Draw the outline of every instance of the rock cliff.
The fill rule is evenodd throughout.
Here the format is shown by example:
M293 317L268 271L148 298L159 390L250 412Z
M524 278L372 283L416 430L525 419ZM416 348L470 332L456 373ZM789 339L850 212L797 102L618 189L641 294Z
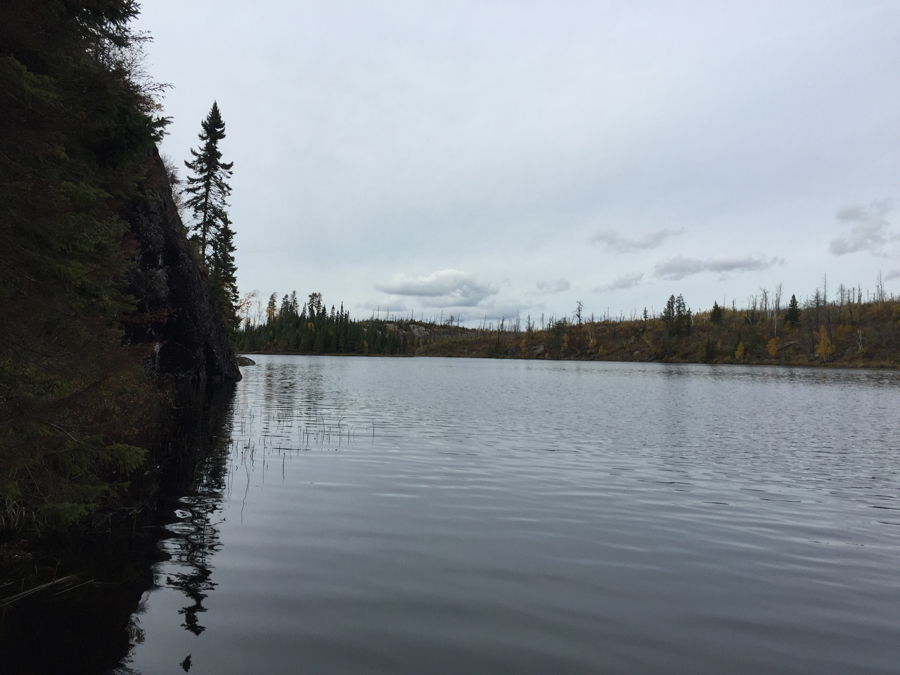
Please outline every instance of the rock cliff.
M142 198L133 207L129 219L137 245L129 280L130 291L138 301L137 316L144 319L130 322L125 328L129 342L152 345L146 366L155 374L196 381L239 380L241 376L226 327L216 308L212 294L192 253L185 230L173 200L170 183L158 151L155 147L150 158L147 177L141 188Z

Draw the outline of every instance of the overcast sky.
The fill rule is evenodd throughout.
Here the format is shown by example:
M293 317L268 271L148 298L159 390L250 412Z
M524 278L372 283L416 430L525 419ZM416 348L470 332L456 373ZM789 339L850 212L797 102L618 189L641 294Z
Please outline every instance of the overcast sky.
M225 160L235 161L230 212L235 229L240 291L322 293L328 306L342 302L358 317L380 311L464 317L471 324L484 318L571 314L580 299L589 315L660 309L669 295L683 293L689 307L707 310L715 300L746 305L748 296L783 282L785 294L808 295L828 275L829 294L841 282L873 289L880 269L890 291L900 285L900 2L522 2L344 2L143 0L138 28L152 33L147 67L156 80L173 84L165 98L166 114L175 118L161 150L180 163L197 144L201 122L216 99L226 122Z

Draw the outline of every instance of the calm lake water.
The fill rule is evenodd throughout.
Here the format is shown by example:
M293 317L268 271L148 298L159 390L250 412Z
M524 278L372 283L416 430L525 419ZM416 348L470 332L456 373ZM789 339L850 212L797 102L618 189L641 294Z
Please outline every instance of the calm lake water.
M164 528L160 546L172 557L155 565L155 587L145 594L129 628L132 647L124 666L138 673L783 673L898 673L900 661L900 374L893 372L570 362L260 356L236 388L221 443Z

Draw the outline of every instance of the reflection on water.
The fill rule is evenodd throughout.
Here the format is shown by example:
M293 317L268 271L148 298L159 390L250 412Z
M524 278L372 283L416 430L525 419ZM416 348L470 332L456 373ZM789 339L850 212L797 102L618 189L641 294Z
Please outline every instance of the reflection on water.
M132 620L102 628L131 646L119 669L142 673L550 673L893 673L900 662L900 572L900 446L900 374L892 372L520 361L272 357L245 371L232 396L211 404L196 399L182 409L213 420L186 443L175 443L157 484L173 486L170 496L158 494L157 544L164 554Z
M216 586L212 579L213 569L212 558L220 546L217 526L222 509L221 504L225 488L231 430L231 408L233 388L216 388L180 403L183 419L177 427L186 429L174 435L186 461L178 466L180 480L187 483L177 492L170 492L177 500L170 512L174 519L166 525L159 545L167 560L164 586L183 593L190 603L177 611L183 618L182 628L198 636L205 630L199 616L207 610L202 603ZM181 663L185 671L189 670L191 661L189 656Z
M222 486L227 464L227 442L230 437L229 418L234 391L232 385L199 390L188 387L171 392L172 403L159 430L151 440L146 472L132 478L133 490L144 507L126 522L111 521L108 532L72 535L41 550L34 564L38 582L66 573L78 581L45 589L0 611L0 674L42 673L90 674L127 671L128 652L147 638L141 620L146 607L141 597L160 584L152 565L173 542L172 559L183 562L191 571L172 579L195 604L185 611L185 625L199 627L196 616L209 585L209 562L216 536L211 520L216 509L215 486ZM187 531L177 532L179 526L165 524L172 519L173 507L183 502L192 503ZM26 578L21 582L33 586L37 581Z
M209 482L207 507L184 503L177 527L187 538L166 542L173 557L159 568L171 581L148 596L142 624L147 639L133 648L133 669L146 673L171 671L180 664L194 673L264 672L371 673L679 673L888 673L900 662L900 633L895 616L900 603L897 435L898 373L620 364L262 357L237 387L225 471Z
M203 607L203 601L216 585L211 579L212 573L211 558L218 548L218 532L214 520L220 509L221 487L224 462L216 460L214 467L209 467L207 477L195 491L195 495L181 499L183 508L175 512L180 519L177 525L170 526L171 538L163 542L170 557L170 565L185 571L174 571L166 575L166 585L185 594L193 603L178 611L185 617L183 627L197 636L204 630L197 615L207 610Z

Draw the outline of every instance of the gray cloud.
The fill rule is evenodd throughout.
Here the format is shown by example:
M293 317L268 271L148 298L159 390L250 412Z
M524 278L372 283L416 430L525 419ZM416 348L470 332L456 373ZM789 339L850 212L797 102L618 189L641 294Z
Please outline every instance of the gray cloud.
M403 274L396 274L390 281L376 284L376 289L396 296L414 296L428 299L424 304L429 307L475 307L489 296L497 294L498 290L487 283L478 281L472 274L452 269L434 272L428 276L408 277Z
M892 280L900 277L900 269L894 269L887 273L884 277L884 281Z
M485 320L495 322L504 318L507 322L513 322L518 314L522 325L524 325L527 315L531 315L532 320L536 319L535 307L520 302L514 299L509 300L502 300L485 303L483 307L479 307L476 311L471 312L471 317L476 323Z
M389 313L392 315L399 313L403 314L411 310L403 301L399 300L392 302L370 300L368 301L356 304L356 309L369 310L373 312L379 312L382 314Z
M691 258L679 255L658 263L655 267L655 276L670 280L677 280L705 272L715 272L723 275L732 272L761 271L783 263L783 259L776 257L767 260L761 257L725 258L704 259Z
M862 251L870 251L876 253L882 253L885 245L898 238L890 229L890 224L885 217L891 210L886 201L875 201L868 207L857 205L846 206L837 211L836 218L843 224L851 224L850 230L831 241L829 247L832 254L841 255Z
M536 285L538 293L547 294L555 294L563 292L571 288L571 283L565 279L555 279L557 280L543 281L539 281Z
M634 273L628 274L613 279L609 284L602 285L596 288L594 292L611 292L636 287L642 279L645 274L638 272Z
M630 253L654 249L661 245L668 238L682 234L684 230L661 229L649 232L637 238L626 238L613 231L602 231L594 235L589 239L590 243L597 245L605 245L608 251L620 253Z

